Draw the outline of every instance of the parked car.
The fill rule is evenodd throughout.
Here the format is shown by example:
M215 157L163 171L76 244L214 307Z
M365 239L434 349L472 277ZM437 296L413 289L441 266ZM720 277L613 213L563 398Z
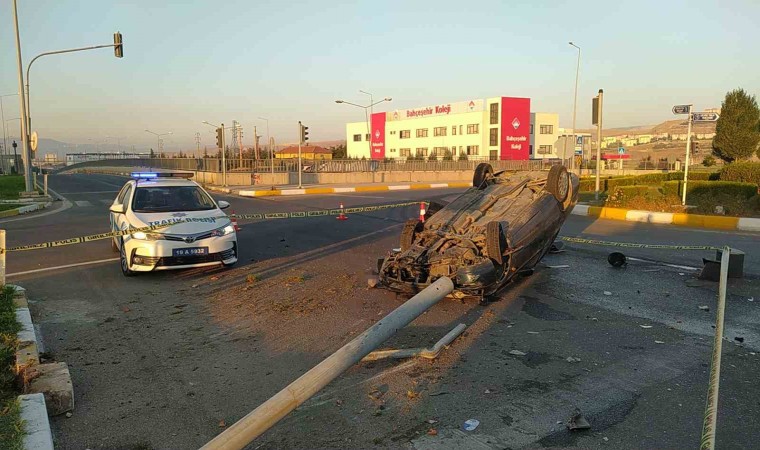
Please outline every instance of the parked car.
M555 165L549 171L516 172L494 172L490 164L482 163L474 170L473 187L447 205L432 203L428 208L428 218L423 222L413 219L406 223L401 233L399 248L394 249L378 262L381 286L392 291L412 295L443 276L452 278L456 297L474 296L484 301L519 275L529 274L551 247L563 224L577 202L579 179L562 165Z

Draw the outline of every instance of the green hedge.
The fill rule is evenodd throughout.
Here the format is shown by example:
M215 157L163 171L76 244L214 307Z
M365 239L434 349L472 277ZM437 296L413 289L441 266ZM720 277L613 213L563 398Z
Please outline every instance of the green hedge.
M720 181L730 181L752 183L760 186L760 162L733 162L723 167L720 172Z
M683 180L684 172L670 172L666 173L655 173L636 176L616 177L605 177L600 180L600 191L613 191L615 188L623 186L659 186L665 182L679 180ZM718 180L719 173L704 172L689 172L689 181L699 181ZM595 189L595 180L592 176L591 178L584 178L580 180L579 192L593 192Z
M757 194L757 185L751 183L747 183L720 181L689 181L687 189L687 196L702 196L725 195L731 196L740 199L749 199ZM663 194L681 196L683 180L676 181L668 181L662 184L662 189Z
M635 185L633 186L621 186L616 188L615 193L619 193L626 197L630 197L647 194L651 189L657 189L646 185Z

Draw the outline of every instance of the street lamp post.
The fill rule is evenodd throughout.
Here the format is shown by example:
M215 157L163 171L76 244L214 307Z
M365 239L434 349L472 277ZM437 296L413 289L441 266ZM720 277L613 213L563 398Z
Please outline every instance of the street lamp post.
M20 98L20 104L19 102L21 120L22 158L24 162L25 192L31 192L33 189L31 175L31 150L29 144L29 134L27 118L26 101L23 94L24 90L24 84L22 58L19 32L17 8L17 0L13 0L13 11L15 32L17 56L18 76L18 90Z
M269 130L269 121L267 118L259 117L257 118L266 122L267 134L270 157L271 177L272 185L271 189L274 190L274 150L272 147L272 142Z
M393 99L389 97L385 97L385 98L376 102L372 102L366 106L353 103L342 100L335 100L335 103L341 104L345 104L365 109L365 116L367 131L367 136L369 136L368 142L369 154L370 159L372 159L371 134L368 112L368 110L377 104L384 102L389 102Z
M144 130L144 131L154 135L157 137L157 151L159 151L159 158L160 156L160 151L159 149L161 141L161 136L170 135L174 133L172 132L160 133L156 133L147 129Z
M571 163L571 171L574 167L574 147L577 141L576 122L577 101L577 97L579 76L579 70L581 53L581 49L571 41L568 45L575 47L578 51L575 87L574 96L573 119L572 121L573 133L573 149ZM581 150L582 154L581 163L582 165L583 155L583 146L581 143Z

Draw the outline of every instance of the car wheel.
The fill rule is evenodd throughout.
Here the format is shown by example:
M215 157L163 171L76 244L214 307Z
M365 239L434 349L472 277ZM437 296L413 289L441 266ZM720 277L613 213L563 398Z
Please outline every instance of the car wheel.
M568 196L570 188L570 179L566 168L561 165L555 165L550 170L547 179L545 189L551 193L559 203L564 203Z
M125 246L122 239L119 252L120 254L120 265L122 273L125 277L129 277L134 276L136 272L132 271L130 268L128 258L127 258Z
M504 237L502 226L500 222L489 222L486 227L486 253L488 257L498 265L503 265L504 261L504 257L503 254L506 249L506 241Z
M114 253L119 253L120 251L118 246L114 238L112 238L111 241L111 248Z
M484 189L487 185L487 180L493 178L494 172L492 166L488 163L480 163L476 168L474 172L473 179L473 186L480 190Z
M418 231L418 227L420 223L418 219L409 219L404 225L401 233L400 244L401 252L405 251L411 247L414 242L416 232Z

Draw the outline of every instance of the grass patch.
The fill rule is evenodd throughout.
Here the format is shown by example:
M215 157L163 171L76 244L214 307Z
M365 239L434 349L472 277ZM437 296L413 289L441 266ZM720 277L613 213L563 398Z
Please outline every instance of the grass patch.
M5 175L0 177L0 199L9 200L14 200L19 198L19 192L25 191L25 181L23 175Z
M24 205L16 204L0 204L0 212L14 209L15 209L20 207Z
M22 449L24 432L20 414L20 407L16 398L17 394L15 387L15 375L13 371L15 352L17 348L17 338L16 333L22 328L16 319L15 306L13 299L14 289L4 286L0 291L0 441L6 449Z

